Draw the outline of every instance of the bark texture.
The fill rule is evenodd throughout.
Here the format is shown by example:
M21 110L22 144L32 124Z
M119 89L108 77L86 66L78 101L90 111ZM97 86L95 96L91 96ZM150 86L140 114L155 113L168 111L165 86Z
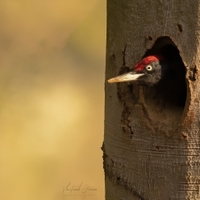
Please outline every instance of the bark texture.
M104 153L104 164L106 187L106 200L127 200L142 199L146 200L193 199L200 199L200 133L199 129L200 123L200 106L199 102L200 96L199 68L200 64L199 54L200 32L200 25L199 8L200 1L196 0L191 1L179 0L160 0L156 1L148 0L107 0L107 49L106 72L106 80L121 73L126 71L127 67L131 67L147 53L153 51L166 44L173 44L177 47L186 68L187 96L185 107L180 107L165 103L165 99L161 102L156 102L152 95L152 90L141 86L131 85L126 83L114 84L106 84L105 133L103 149Z

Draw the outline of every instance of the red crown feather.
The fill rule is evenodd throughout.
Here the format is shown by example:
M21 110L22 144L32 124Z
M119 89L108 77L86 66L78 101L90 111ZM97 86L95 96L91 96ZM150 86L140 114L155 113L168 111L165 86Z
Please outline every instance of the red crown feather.
M144 58L140 61L137 63L136 64L133 68L135 69L133 70L140 71L141 71L149 64L156 61L160 61L163 60L163 57L159 55L150 55L152 56L148 56Z

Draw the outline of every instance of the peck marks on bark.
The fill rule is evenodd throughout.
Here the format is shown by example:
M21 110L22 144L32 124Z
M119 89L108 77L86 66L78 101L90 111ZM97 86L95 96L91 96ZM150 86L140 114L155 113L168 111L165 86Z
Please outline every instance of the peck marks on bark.
M126 54L127 44L125 44L124 50L122 52L122 57L123 63L123 67L126 67L126 58L125 60Z
M183 28L181 24L179 23L178 22L177 27L179 32L182 33L183 32Z
M196 81L197 77L198 70L195 64L194 66L190 67L189 76L189 80L194 81Z

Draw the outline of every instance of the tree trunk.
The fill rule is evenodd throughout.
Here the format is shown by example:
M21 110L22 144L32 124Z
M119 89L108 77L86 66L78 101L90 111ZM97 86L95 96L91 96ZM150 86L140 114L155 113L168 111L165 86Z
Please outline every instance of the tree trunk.
M179 51L186 69L187 96L184 108L183 107L165 103L165 99L162 99L162 103L157 103L151 94L154 91L150 88L125 83L113 84L106 83L105 133L103 149L104 155L104 164L106 187L106 200L127 200L142 199L146 200L193 199L200 199L200 134L199 130L200 122L200 106L199 102L200 96L200 82L198 74L200 63L199 57L200 31L199 5L200 1L196 0L191 1L177 0L160 0L156 1L146 0L107 0L107 49L106 72L106 80L126 71L131 67L145 55L150 54L164 46L170 44L174 45Z

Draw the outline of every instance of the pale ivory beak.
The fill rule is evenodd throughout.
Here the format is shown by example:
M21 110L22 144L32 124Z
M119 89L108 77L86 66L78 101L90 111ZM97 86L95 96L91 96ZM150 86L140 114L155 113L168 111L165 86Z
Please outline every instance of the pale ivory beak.
M124 74L123 74L115 77L108 80L108 84L109 83L124 82L133 81L137 80L138 78L144 75L145 74L137 74L134 72L129 72Z

